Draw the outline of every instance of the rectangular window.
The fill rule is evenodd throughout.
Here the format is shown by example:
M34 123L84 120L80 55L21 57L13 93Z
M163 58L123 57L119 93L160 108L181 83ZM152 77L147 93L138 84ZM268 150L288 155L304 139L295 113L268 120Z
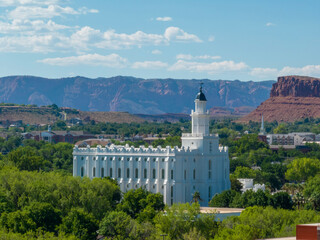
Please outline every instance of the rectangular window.
M175 171L171 170L171 178L173 181L174 177L174 172Z
M101 178L104 178L104 168L101 168Z
M186 180L187 176L187 172L188 171L184 170L184 180Z
M173 204L173 198L174 192L173 194L174 189L173 191L173 187L172 185L170 191L171 189L170 193L171 191L170 195L171 199L170 198L171 202L170 200L172 206Z

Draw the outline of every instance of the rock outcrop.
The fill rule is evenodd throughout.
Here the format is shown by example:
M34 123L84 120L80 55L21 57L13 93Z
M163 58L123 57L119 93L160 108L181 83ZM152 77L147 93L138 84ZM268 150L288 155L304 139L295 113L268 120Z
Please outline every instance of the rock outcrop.
M273 85L271 90L270 97L320 97L320 80L319 78L315 78L303 76L284 76L278 78L278 82L274 84Z
M242 122L246 122L253 121L260 122L262 113L265 121L291 122L307 118L320 118L320 79L311 77L301 76L285 76L283 77L279 77L277 83L273 84L270 95L270 98L265 101L258 106L257 109L237 121Z

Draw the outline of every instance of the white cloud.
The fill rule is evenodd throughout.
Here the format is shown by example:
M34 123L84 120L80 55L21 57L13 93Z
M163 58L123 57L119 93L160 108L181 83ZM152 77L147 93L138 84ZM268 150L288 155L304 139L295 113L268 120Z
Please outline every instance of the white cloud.
M27 5L46 5L55 4L61 1L59 0L0 0L0 6L10 6Z
M189 54L179 54L175 57L178 59L191 60L196 59L209 60L207 59L212 60L222 59L221 58L220 56L201 55L199 56L193 56Z
M70 36L64 44L68 45L72 48L76 49L78 51L85 51L89 50L91 44L93 46L97 44L103 40L103 33L99 30L94 29L90 27L87 26L82 28L75 33Z
M202 42L196 35L187 33L185 32L181 29L177 27L169 27L165 30L164 37L169 41L187 41L198 42Z
M157 17L156 20L158 21L162 21L167 22L168 21L172 21L172 18L170 17Z
M93 12L98 10L91 10L86 8L82 8L78 10L76 10L70 7L62 7L58 5L48 5L47 7L33 6L20 6L16 7L13 11L8 12L8 17L11 19L32 19L51 18L61 16L64 14L76 15L77 14L85 14L89 12Z
M162 45L168 45L172 42L199 42L200 40L196 35L187 33L181 29L174 27L167 28L163 34L159 34L147 33L140 31L131 34L123 33L118 33L114 30L109 30L104 32L87 26L80 28L58 24L52 20L44 21L43 18L51 18L65 14L84 14L93 10L82 8L78 10L68 7L62 7L55 5L50 5L46 7L32 6L19 6L8 14L13 18L6 21L0 21L0 33L6 34L0 37L0 42L4 45L0 47L0 52L43 52L45 53L55 51L73 51L79 54L98 48L105 49L124 49L136 46L141 47L147 45L151 45L155 46ZM156 50L153 54L160 54ZM33 43L37 45L32 46Z
M175 64L170 67L169 70L174 71L180 70L184 70L194 72L207 72L210 74L219 73L227 71L241 71L246 69L249 67L244 63L242 62L236 63L233 61L229 61L213 62L209 63L185 61L186 60L178 60Z
M102 66L106 67L117 68L121 68L126 66L127 64L127 59L126 59L122 57L117 54L104 55L94 54L86 54L88 55L74 56L69 57L53 58L48 58L41 60L37 61L46 64L57 66L62 66L81 65Z
M144 61L142 62L137 62L133 63L131 67L137 69L159 69L168 67L168 64L160 61Z
M210 36L209 36L208 40L209 42L213 42L215 39L216 38L212 35Z
M294 75L315 76L320 76L320 65L306 65L308 66L300 67L291 67L287 66L279 70L280 69L274 68L254 68L250 71L250 75L255 76L261 78L275 78L279 76Z
M267 23L266 24L267 27L274 26L276 24L269 22Z
M152 51L152 54L159 55L163 53L160 51L160 50L156 49Z
M308 66L300 67L291 67L287 66L280 70L279 72L279 76L290 75L296 75L313 76L320 76L320 65L306 65Z
M18 19L10 22L1 22L0 20L0 33L7 34L17 33L21 34L34 35L36 31L37 32L44 31L56 31L70 28L69 26L63 25L58 24L51 20L45 22L41 20L36 20L32 21L28 20L22 20Z
M54 34L47 34L43 35L27 36L12 37L8 37L8 36L0 38L0 52L33 52L44 53L51 52L55 51L57 47L56 44L57 42L61 41L60 36L58 36Z
M109 30L103 34L103 38L99 45L102 48L109 48L114 49L127 48L135 45L140 47L143 45L156 45L165 44L166 42L163 36L158 34L151 34L145 33L141 31L138 31L132 34L120 33L116 33L115 30Z
M274 68L253 68L250 72L249 74L256 77L261 78L265 78L263 79L270 78L274 78L278 76L278 71L279 73L278 69Z
M105 32L100 31L87 26L79 30L71 36L70 41L70 45L78 49L87 50L91 47L106 49L118 49L129 48L133 46L141 47L145 45L153 45L157 46L162 44L167 45L171 42L198 42L200 41L198 37L192 34L189 34L178 28L178 30L173 30L177 33L175 34L172 33L172 27L166 29L164 35L157 34L147 33L140 31L130 34L122 33L118 33L114 30L109 30Z

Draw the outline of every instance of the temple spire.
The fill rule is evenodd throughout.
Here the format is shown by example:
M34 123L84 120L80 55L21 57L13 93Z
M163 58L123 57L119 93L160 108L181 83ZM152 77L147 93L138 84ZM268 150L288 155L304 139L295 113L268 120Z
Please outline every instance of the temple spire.
M261 115L261 124L260 133L258 134L262 135L265 135L264 121L263 112Z
M203 101L207 101L205 96L203 92L202 91L203 82L200 82L200 88L199 92L196 96L196 100Z

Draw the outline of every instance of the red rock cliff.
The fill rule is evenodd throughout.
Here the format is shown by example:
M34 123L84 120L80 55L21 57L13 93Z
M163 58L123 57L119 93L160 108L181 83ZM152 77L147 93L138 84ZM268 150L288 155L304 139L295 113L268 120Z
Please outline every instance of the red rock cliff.
M273 85L271 90L270 97L320 97L320 80L319 78L315 78L303 76L284 76L278 78L278 82L274 84Z
M285 122L291 122L307 118L320 118L320 78L316 78L303 76L286 76L282 77L279 77L277 83L273 84L270 95L270 98L265 101L258 106L257 109L244 117L238 120L239 122L260 121L262 113L263 114L265 121L272 122L272 121Z

